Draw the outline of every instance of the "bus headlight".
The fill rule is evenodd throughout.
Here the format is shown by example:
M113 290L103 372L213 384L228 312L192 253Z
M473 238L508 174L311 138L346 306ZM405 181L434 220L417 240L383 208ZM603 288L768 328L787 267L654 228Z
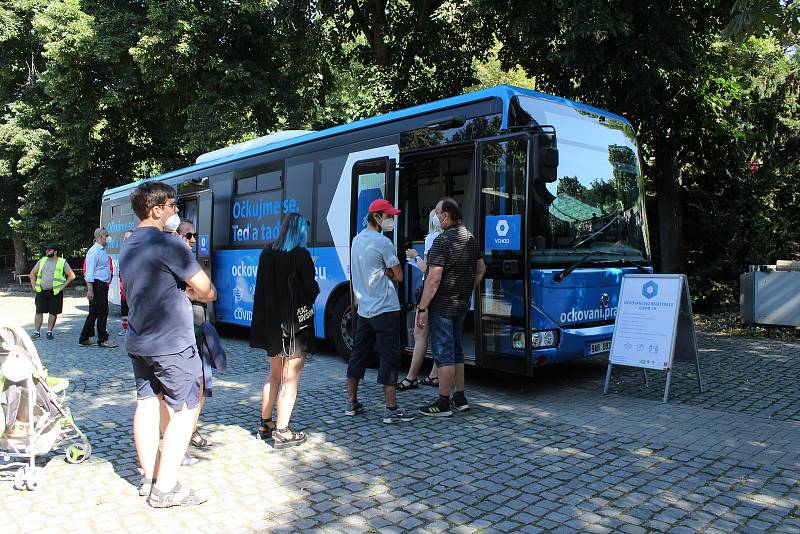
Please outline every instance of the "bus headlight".
M532 338L531 342L532 348L545 348L558 346L558 330L545 330L547 331L533 332L531 336Z
M532 332L531 337L531 346L533 349L554 347L558 345L559 338L559 334L558 330L548 330L544 331ZM512 349L524 349L524 332L512 332Z

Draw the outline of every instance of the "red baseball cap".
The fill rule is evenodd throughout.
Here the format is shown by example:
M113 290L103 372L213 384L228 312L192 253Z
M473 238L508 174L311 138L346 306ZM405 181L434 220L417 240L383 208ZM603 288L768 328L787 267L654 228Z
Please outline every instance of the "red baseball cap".
M369 213L381 212L385 212L391 215L396 215L401 213L401 210L395 209L393 205L389 201L385 199L375 199L370 205L368 209Z

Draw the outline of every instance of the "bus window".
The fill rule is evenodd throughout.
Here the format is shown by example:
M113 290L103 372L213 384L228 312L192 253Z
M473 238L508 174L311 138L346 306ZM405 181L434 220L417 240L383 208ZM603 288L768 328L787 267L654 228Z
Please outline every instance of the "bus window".
M236 194L240 195L250 193L256 192L257 188L257 177L253 176L254 177L241 178L236 180Z
M276 171L260 174L256 177L256 191L265 191L282 188L282 171Z

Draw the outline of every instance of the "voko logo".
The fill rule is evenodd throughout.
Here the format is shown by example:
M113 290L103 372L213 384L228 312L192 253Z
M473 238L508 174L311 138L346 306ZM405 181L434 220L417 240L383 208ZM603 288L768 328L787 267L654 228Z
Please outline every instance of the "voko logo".
M562 313L560 317L561 323L570 323L586 321L601 320L608 320L617 316L617 307L610 307L608 308L603 308L584 310L577 310L573 308L568 312Z
M496 229L497 235L501 237L505 237L508 233L510 227L506 219L502 219L497 222Z
M231 269L232 276L247 277L256 277L258 268L257 265L245 265L243 261L238 265L233 265Z
M510 227L508 221L505 219L500 219L497 223L495 227L496 232L498 237L493 240L497 244L509 244L511 240L507 237Z

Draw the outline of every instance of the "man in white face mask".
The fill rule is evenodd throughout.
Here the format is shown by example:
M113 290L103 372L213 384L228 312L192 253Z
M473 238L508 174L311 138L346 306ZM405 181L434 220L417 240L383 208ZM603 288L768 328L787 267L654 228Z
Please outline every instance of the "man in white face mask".
M79 344L86 346L92 346L96 323L97 330L97 344L102 347L114 348L119 345L110 339L107 329L108 305L108 290L112 275L111 261L106 249L109 234L107 230L101 227L96 229L94 233L95 242L87 253L85 260L84 278L87 286L87 297L89 301L89 314L85 322L79 338Z
M370 354L376 348L379 357L378 383L384 387L385 405L383 416L383 423L395 423L414 419L397 406L395 385L397 381L400 365L399 335L400 331L400 307L396 289L392 281L402 282L403 272L393 244L385 234L394 230L394 218L400 213L387 199L376 199L368 208L367 227L354 238L351 248L351 283L357 307L357 319L353 351L348 362L347 378L348 386L348 399L344 413L351 416L364 412L364 407L357 399L358 382L363 378Z
M177 483L178 469L191 436L199 403L202 363L196 346L190 300L214 300L217 294L191 251L182 241L164 232L177 216L175 188L160 182L144 182L131 193L131 206L141 221L122 249L120 263L129 310L126 348L132 362L137 389L137 402L133 426L136 449L144 476L139 489L140 496L148 497L148 504L156 508L197 505L208 500L208 492L191 490ZM160 407L162 402L167 406L168 420L160 453L159 448ZM178 288L175 279L185 281L187 288L185 293Z

